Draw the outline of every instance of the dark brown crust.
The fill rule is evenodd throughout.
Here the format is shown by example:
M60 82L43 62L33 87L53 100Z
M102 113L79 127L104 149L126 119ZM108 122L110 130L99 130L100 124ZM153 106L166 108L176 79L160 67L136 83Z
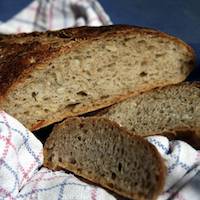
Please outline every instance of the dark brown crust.
M92 27L84 27L64 29L59 31L50 31L43 33L38 32L34 32L30 34L26 34L10 35L5 37L1 37L0 42L0 54L1 52L0 61L0 98L4 97L11 87L17 83L23 81L34 68L39 67L50 59L54 58L54 57L59 55L59 52L68 52L76 46L80 46L80 43L95 40L101 37L111 37L118 34L126 34L130 32L145 34L149 34L153 37L160 37L167 38L173 41L182 47L187 49L189 54L195 59L194 53L191 47L186 44L182 41L174 37L161 32L146 28L124 25L110 25L112 26ZM34 57L35 61L34 63L31 63L31 59Z
M73 117L73 118L68 119L61 123L56 125L53 130L46 142L44 148L44 166L51 169L55 170L56 169L66 169L70 171L71 171L77 175L87 179L93 182L111 190L122 196L130 198L138 199L144 199L144 197L140 194L138 194L134 193L134 191L130 194L128 194L123 191L119 191L119 189L114 188L110 187L108 182L101 177L102 178L97 179L93 177L88 174L84 174L84 170L82 171L77 169L69 163L51 163L46 159L50 156L48 156L48 148L49 144L53 143L55 138L56 133L58 129L63 128L68 124L73 123L74 120L80 120L80 121L85 119L89 120L90 123L94 123L100 119L108 123L114 128L120 129L122 130L120 133L127 136L131 140L139 140L146 144L149 148L150 149L152 154L156 157L158 161L157 165L159 165L158 167L160 170L160 174L157 189L153 195L153 196L152 200L155 200L157 197L162 191L165 183L166 171L166 167L164 163L164 161L154 145L145 140L140 136L133 135L126 129L122 127L121 127L116 123L105 118L94 117L84 118ZM51 136L54 134L54 137Z

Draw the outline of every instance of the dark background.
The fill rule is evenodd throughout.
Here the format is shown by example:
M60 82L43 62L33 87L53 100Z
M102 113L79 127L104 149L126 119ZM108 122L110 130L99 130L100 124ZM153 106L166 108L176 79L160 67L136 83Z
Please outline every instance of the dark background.
M200 0L99 0L105 10L109 15L113 23L124 24L131 24L141 26L152 27L171 34L180 38L189 44L195 49L197 60L196 68L189 78L189 80L200 80Z
M99 0L105 10L111 18L112 22L116 24L130 24L155 28L165 32L169 33L178 37L182 39L186 42L190 44L195 50L197 57L197 68L192 74L189 79L192 80L200 80L200 0ZM0 20L5 21L7 20L31 2L31 0L0 0Z

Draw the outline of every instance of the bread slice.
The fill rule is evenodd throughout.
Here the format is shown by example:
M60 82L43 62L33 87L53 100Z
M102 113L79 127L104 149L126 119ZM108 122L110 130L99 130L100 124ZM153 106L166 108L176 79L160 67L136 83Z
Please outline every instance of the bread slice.
M9 113L22 122L28 129L35 130L70 116L74 116L108 106L120 101L128 97L153 88L183 81L188 75L192 69L194 61L194 54L192 49L182 41L176 38L154 30L136 27L115 25L116 26L98 27L86 27L74 28L51 32L13 35L0 39L0 108Z
M142 94L136 97L133 97L100 112L101 113L96 114L114 121L125 127L129 130L134 132L135 134L143 136L147 136L157 134L163 134L172 133L181 135L182 132L184 137L188 134L192 137L193 134L198 134L200 139L200 83L198 82L191 83L187 82L184 82L179 84L165 87L160 89L158 88Z
M140 199L144 199L148 200L155 199L162 190L165 178L165 167L162 159L154 146L139 136L131 136L129 132L107 119L91 117L92 118L71 118L56 126L50 136L47 140L44 147L44 166L53 169L58 169L60 168L69 170L82 177L111 190L120 195L137 200Z

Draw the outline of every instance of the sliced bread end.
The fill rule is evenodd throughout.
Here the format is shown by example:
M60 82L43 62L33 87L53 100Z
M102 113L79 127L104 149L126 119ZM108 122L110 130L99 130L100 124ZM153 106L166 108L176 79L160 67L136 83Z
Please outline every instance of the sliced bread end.
M56 126L47 141L44 148L45 162L44 166L54 169L61 168L66 169L82 177L111 190L122 196L135 199L155 199L162 190L163 188L165 177L165 167L162 159L155 147L141 137L137 136L131 136L129 132L107 119L92 117L90 118L71 118Z

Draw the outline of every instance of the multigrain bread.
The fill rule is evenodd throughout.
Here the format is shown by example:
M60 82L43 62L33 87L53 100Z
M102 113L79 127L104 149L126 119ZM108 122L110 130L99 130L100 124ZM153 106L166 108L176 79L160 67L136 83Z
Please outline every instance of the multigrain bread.
M141 92L157 87L180 82L186 78L192 69L194 61L194 54L192 49L182 41L176 38L154 30L143 28L121 25L115 25L104 27L86 27L74 28L51 32L40 33L36 32L29 34L21 34L2 37L0 41L0 108L4 110L22 122L25 126L31 130L35 130L61 120L67 117L74 116L108 106L120 101L132 95L136 95Z
M132 97L122 102L111 107L96 113L96 115L100 116L105 117L118 123L138 135L147 136L157 134L164 134L166 135L171 134L178 135L179 138L181 135L187 139L187 133L190 139L195 134L200 137L200 82L195 82L191 83L187 82L184 82L179 84L165 87L161 89L157 88L142 94L135 97Z
M94 117L88 118L74 118L68 119L55 127L46 142L44 148L44 166L53 169L66 169L82 177L111 190L120 195L136 200L151 200L156 198L161 191L162 191L165 179L165 169L164 162L154 146L139 136L132 136L127 130L122 128L117 124L107 119Z

